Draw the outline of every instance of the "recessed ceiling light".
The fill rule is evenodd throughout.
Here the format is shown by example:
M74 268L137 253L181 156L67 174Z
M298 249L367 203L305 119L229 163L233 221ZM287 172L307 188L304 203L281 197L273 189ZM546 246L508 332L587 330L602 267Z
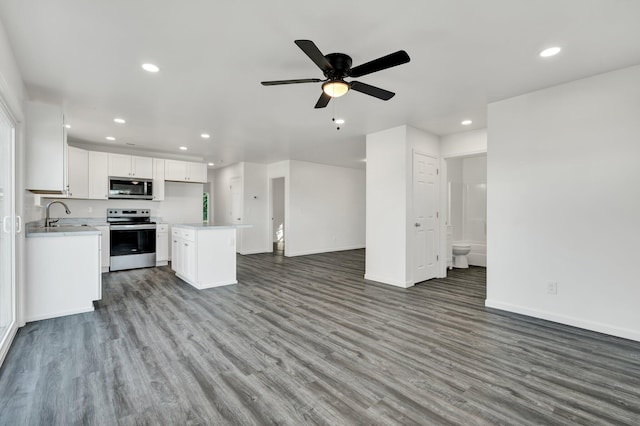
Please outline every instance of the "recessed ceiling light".
M120 124L124 124L127 122L124 119L120 118L115 118L112 120L116 123Z
M206 139L210 138L210 135L206 133L203 133L199 136L202 136L200 137Z
M214 163L210 162L209 164L208 162L208 166L214 166Z
M147 71L150 72L155 73L159 71L159 67L153 64L149 63L144 63L146 64L142 64L142 68Z
M71 128L71 125L67 124L65 124L64 127L68 129Z
M110 136L106 136L108 137L104 138L110 141L115 141L116 139L117 138Z
M539 55L542 57L550 57L556 55L561 51L561 47L550 47L541 51Z
M185 146L182 146L178 148L181 150L185 150L189 149Z
M460 123L465 126L472 124L472 121L467 119L468 120L464 120Z
M343 119L336 119L335 122L337 124L344 124L345 122L345 120Z

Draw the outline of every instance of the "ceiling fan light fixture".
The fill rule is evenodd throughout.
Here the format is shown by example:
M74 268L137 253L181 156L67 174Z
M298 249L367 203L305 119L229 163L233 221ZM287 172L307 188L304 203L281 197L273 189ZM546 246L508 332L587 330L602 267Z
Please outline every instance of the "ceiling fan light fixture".
M340 97L347 93L349 89L349 84L341 80L335 80L324 83L321 87L324 93L333 98L336 97Z

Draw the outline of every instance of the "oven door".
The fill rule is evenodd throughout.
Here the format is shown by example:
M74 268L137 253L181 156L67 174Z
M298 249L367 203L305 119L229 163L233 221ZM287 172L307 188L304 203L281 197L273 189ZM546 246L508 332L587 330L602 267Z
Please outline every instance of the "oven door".
M149 224L147 225L111 225L110 230L110 271L155 266L156 258L156 224Z

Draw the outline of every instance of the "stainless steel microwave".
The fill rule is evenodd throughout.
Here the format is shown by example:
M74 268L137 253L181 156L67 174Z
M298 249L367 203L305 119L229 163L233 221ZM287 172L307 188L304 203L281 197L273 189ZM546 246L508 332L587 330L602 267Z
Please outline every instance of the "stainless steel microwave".
M132 178L110 177L109 180L109 199L136 199L153 200L153 187L151 179L136 179Z

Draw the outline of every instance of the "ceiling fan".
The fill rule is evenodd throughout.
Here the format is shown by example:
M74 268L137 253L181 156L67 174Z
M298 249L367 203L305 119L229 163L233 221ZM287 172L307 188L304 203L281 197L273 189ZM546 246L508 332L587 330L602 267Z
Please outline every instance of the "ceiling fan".
M409 62L410 58L404 49L352 68L352 57L342 53L331 53L324 56L312 40L295 40L295 44L320 68L326 79L313 78L305 79L266 81L260 83L265 86L291 84L324 82L321 87L323 91L314 108L323 108L327 106L332 97L339 97L345 94L351 89L386 101L393 97L395 93L358 81L345 82L344 78L351 77L359 77Z

